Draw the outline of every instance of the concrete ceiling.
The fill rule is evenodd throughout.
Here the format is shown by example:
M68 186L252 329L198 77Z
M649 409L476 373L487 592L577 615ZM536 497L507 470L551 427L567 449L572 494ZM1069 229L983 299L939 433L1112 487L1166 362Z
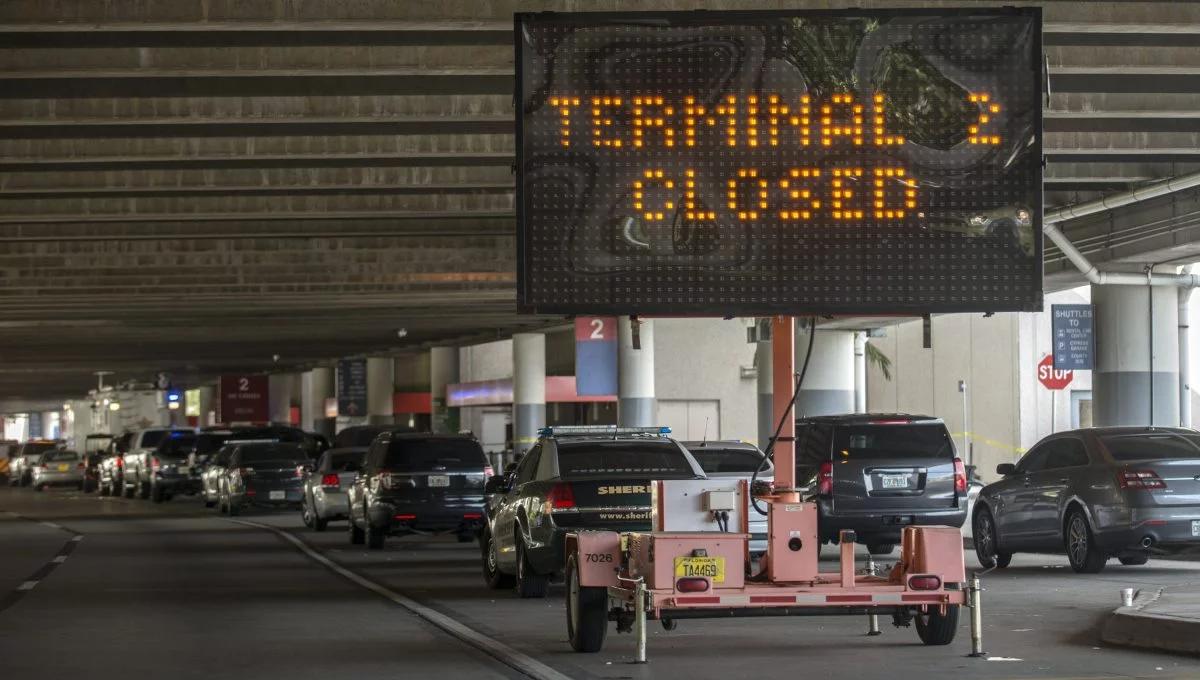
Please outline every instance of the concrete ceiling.
M515 314L511 13L516 9L644 9L635 1L559 2L256 0L5 0L0 12L0 397L65 397L91 388L95 369L134 379L165 370L181 382L228 372L301 367L343 356L500 336L549 321ZM1200 3L1044 1L1052 92L1046 109L1047 203L1051 206L1077 202L1200 167ZM1126 224L1093 222L1077 227L1097 261L1136 259L1165 245L1177 256L1193 239L1187 229L1197 216L1174 207L1151 245ZM944 3L849 2L855 6L1028 4L960 1ZM1060 287L1072 279L1048 250L1049 267ZM722 2L708 8L783 6L788 3ZM696 2L655 2L655 8L693 8Z

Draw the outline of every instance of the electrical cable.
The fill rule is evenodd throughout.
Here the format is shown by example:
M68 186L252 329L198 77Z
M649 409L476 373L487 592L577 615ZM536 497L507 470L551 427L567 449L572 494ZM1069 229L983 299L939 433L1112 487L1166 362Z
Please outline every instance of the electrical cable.
M769 442L762 461L759 466L752 475L749 486L751 506L761 515L765 516L769 514L759 506L757 500L753 495L753 487L758 476L765 468L768 461L773 461L774 447L787 420L791 415L808 368L815 341L816 325L816 316L811 316L808 323L809 335L808 345L802 365L797 377L792 395L787 407L778 422L774 433Z

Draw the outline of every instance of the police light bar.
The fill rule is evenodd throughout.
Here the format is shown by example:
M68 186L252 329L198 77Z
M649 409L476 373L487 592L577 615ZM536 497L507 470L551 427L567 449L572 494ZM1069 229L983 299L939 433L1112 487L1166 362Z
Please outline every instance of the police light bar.
M643 427L621 427L609 425L592 425L588 426L554 426L541 428L538 432L540 436L547 437L578 435L598 435L607 436L629 434L640 434L667 435L671 433L671 429L665 426Z
M281 443L277 437L272 439L231 439L226 441L225 444L266 444Z

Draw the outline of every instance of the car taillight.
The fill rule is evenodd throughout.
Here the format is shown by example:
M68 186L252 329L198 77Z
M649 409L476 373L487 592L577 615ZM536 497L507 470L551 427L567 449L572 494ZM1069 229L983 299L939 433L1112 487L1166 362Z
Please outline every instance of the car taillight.
M87 466L82 462L78 463L77 464L77 469L83 469Z
M250 477L254 476L255 472L254 467L241 467L237 469L240 476L245 477Z
M159 470L161 466L161 462L156 456L151 458L151 466L152 470Z
M494 476L494 468L489 465L484 467L484 473L485 479Z
M940 577L933 575L917 575L909 578L908 585L911 590L937 590L941 585L941 581Z
M701 592L706 592L709 588L709 583L708 579L695 577L679 578L676 583L676 589L680 592L686 592L690 593Z
M116 467L119 468L123 468L123 459L121 458L117 458L116 461Z
M823 496L832 495L833 487L832 473L833 471L833 465L831 461L825 461L820 464L818 476L817 493Z
M1117 481L1120 488L1125 489L1151 490L1158 489L1165 489L1167 484L1160 478L1158 474L1150 470L1130 470L1126 469L1119 472L1117 477Z
M396 514L393 518L394 520L404 522L410 522L416 519L416 514Z
M560 482L554 485L547 496L547 500L554 510L570 509L576 507L575 500L572 487L567 483Z
M463 518L465 520L482 520L482 513L464 513Z
M330 473L322 476L321 485L326 488L340 488L340 481L339 476L335 473Z
M967 489L967 477L964 462L959 458L954 458L954 488L957 493L966 493Z

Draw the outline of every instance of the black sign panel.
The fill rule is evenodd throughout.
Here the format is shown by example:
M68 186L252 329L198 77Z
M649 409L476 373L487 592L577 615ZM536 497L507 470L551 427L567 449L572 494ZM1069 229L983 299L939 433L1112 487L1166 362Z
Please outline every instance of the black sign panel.
M364 358L339 360L337 365L336 382L338 405L338 415L354 417L367 416L367 360Z
M1040 9L884 10L516 15L520 113L518 137L519 303L523 311L574 314L675 313L699 315L830 314L1037 310L1042 309L1041 68Z

